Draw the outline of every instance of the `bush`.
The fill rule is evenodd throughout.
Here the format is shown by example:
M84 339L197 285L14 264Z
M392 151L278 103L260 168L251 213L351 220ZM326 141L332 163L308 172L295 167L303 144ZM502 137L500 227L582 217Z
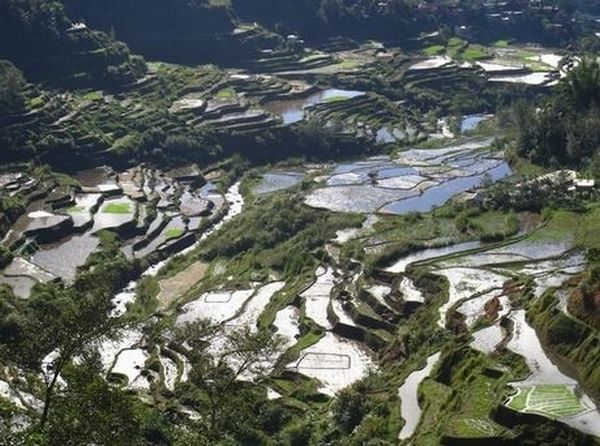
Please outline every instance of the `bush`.
M13 255L9 249L4 246L0 245L0 269L1 269L7 266L12 262L13 256Z
M340 391L337 395L332 407L332 416L335 423L343 432L347 434L353 431L355 427L360 424L365 414L365 408L366 398L363 390L358 386L353 386Z

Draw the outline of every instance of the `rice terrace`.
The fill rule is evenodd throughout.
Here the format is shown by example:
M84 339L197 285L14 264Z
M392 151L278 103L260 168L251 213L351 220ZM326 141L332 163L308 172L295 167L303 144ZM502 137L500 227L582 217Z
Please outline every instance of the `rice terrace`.
M588 0L505 1L415 0L0 0L0 446L207 446L387 446L592 446L600 444L600 7Z

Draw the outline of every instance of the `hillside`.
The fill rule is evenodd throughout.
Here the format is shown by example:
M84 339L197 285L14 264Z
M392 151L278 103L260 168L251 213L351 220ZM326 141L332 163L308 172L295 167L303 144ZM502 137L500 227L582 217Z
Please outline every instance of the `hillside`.
M234 11L224 2L212 2L204 0L185 1L181 0L160 1L126 0L105 0L94 2L83 2L76 0L63 1L69 16L81 18L95 28L115 33L119 39L125 42L135 51L149 58L182 63L209 63L232 64L258 57L262 48L275 48L283 42L283 38L268 33L261 29L244 26L238 28L238 20Z
M31 0L5 0L0 5L0 58L9 59L24 72L28 79L33 82L49 82L57 86L84 87L95 85L104 86L113 86L132 82L144 72L145 68L143 60L139 58L132 58L126 46L104 33L77 26L66 15L62 4L57 1Z
M471 446L600 446L600 24L590 6L568 1L355 0L0 0L0 446Z

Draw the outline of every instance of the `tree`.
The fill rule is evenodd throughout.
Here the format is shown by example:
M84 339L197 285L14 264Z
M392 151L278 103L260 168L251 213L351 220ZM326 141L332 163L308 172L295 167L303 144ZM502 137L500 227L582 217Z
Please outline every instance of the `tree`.
M250 430L242 427L247 423L257 423L256 417L249 415L254 413L254 404L259 401L255 386L245 381L260 382L270 370L273 362L282 351L282 339L266 330L257 331L249 327L244 327L232 329L218 326L207 320L201 320L178 328L174 335L175 342L189 345L188 354L192 367L187 386L199 390L192 404L202 415L194 425L197 434L207 442L235 437L238 432L246 432Z
M0 116L17 113L24 109L24 102L23 89L25 85L25 80L22 74L11 62L4 60L0 60Z
M18 365L25 370L43 374L45 385L42 412L39 419L39 429L43 431L48 420L61 375L64 369L69 366L74 358L85 353L91 342L101 337L113 334L119 321L108 316L112 306L112 295L108 289L98 287L81 292L75 288L65 289L53 284L37 285L30 299L24 302L18 301L12 309L0 315L0 354Z
M569 104L573 109L584 111L591 107L600 105L600 66L597 60L585 57L578 66L572 69L567 77L560 83L560 94Z
M49 446L76 446L84 444L96 444L101 445L118 444L135 446L143 444L141 422L137 412L134 398L123 391L108 384L102 377L102 368L98 355L85 353L80 365L70 365L65 368L62 375L67 383L66 388L56 396L53 409L50 414L43 434L47 437Z
M517 103L513 108L518 134L518 148L521 155L541 164L556 167L565 166L579 168L586 166L600 150L600 137L597 130L600 125L600 66L597 61L585 58L560 83L538 112Z
M346 435L350 433L359 425L363 418L366 412L366 402L365 389L359 384L341 390L336 396L332 409L332 413L334 421Z

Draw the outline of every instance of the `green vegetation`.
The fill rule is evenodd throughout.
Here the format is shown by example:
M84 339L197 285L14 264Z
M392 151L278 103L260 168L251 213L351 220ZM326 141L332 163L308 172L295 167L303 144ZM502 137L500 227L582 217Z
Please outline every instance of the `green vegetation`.
M78 269L74 279L34 284L28 299L18 299L8 285L0 285L0 383L41 399L41 411L0 400L0 445L127 445L388 446L397 443L403 417L397 388L434 353L440 352L440 361L418 390L423 416L413 438L401 444L429 445L450 444L594 445L597 441L554 420L514 413L503 407L515 381L528 375L525 361L501 344L489 356L470 347L473 331L453 307L446 328L438 326L440 306L449 299L449 282L427 262L410 265L402 276L381 270L392 261L421 249L479 240L477 252L521 239L534 243L570 242L589 257L590 268L569 278L560 297L552 290L532 300L533 281L517 263L502 271L515 276L502 289L512 309L525 309L544 346L577 377L586 393L598 397L599 370L600 210L595 195L577 196L544 180L537 184L520 177L492 186L488 177L475 199L460 197L428 214L380 215L372 228L361 215L328 212L306 206L306 195L322 185L320 176L338 159L364 159L391 151L440 145L426 140L444 116L456 130L464 113L498 113L485 130L457 139L457 145L480 136L495 137L494 148L508 152L516 171L526 177L567 165L599 178L600 68L587 60L553 91L491 82L471 62L491 57L495 51L537 70L547 67L518 42L528 41L573 48L582 31L570 6L519 5L523 12L496 24L489 11L504 7L477 2L399 0L379 2L343 0L107 0L7 0L0 3L0 66L0 150L3 168L32 174L16 193L10 184L0 192L0 239L23 235L14 222L34 209L80 214L86 209L68 204L89 190L65 174L54 174L40 162L70 173L90 166L111 165L125 183L124 171L142 164L143 195L123 187L135 202L105 197L100 213L136 217L131 224L89 235L89 223L72 231L85 231L82 238L54 234L61 242L99 241L99 246ZM197 192L204 182L170 181L171 169L193 163L220 192L241 180L244 211L184 255L174 256L156 276L142 273L203 232L173 225L183 193ZM302 352L333 334L367 349L377 366L364 378L331 397L319 392L319 383L289 366ZM181 317L204 292L257 289L276 280L286 283L266 304L248 299L234 317L249 316L252 326L236 329L232 318L217 325L204 319L182 326ZM579 413L583 408L571 387L536 386L521 391L507 403L510 408L556 418ZM310 109L302 122L286 126L265 111L265 102L284 100L304 87L352 89L369 93L351 100L337 95ZM327 317L334 327L326 330L310 319L303 292L324 265L335 271ZM287 190L256 197L250 190L257 173L291 165L306 172L306 180ZM48 248L42 237L25 237L0 247L0 269L18 256L32 262ZM130 379L107 363L106 347L119 346L121 333L125 347L142 355ZM272 323L291 307L299 318L290 347L284 352ZM122 317L113 313L116 294L135 279L137 297ZM444 54L459 62L431 70L407 70L417 60ZM508 335L510 320L493 321L501 298L488 301L475 328L498 322ZM381 127L407 135L397 142L378 145L372 140ZM355 239L340 244L335 232L366 224ZM214 224L227 210L227 204L199 222L202 229ZM156 62L147 67L119 38ZM408 300L407 283L413 284L425 301ZM196 264L202 265L183 281L176 273ZM288 72L284 75L234 76L238 73ZM336 324L342 310L355 324ZM15 419L25 428L15 433L8 426ZM169 288L165 306L155 297ZM6 283L30 284L5 274ZM458 169L467 158L449 157ZM429 166L415 166L425 176ZM399 42L388 48L378 42Z
M475 61L491 57L490 54L484 46L477 44L471 44L464 40L457 37L450 37L445 45L436 44L426 47L421 51L427 56L433 56L445 54L455 59L469 61Z
M0 116L16 113L22 111L25 104L23 90L25 83L23 75L11 62L4 60L0 60ZM32 108L36 108L34 104L30 104Z
M586 409L575 394L572 386L558 385L538 385L533 387L519 388L516 396L509 401L508 406L517 410L526 412L537 413L547 416L554 417L560 417L571 416L582 412Z
M460 211L455 218L455 224L458 230L462 233L478 235L481 240L487 242L503 240L517 233L519 229L519 221L517 215L512 212L500 212L492 210L485 211L481 208L477 207L469 207Z
M184 232L184 230L179 228L171 228L165 232L165 237L167 240L174 239L178 238L182 236Z
M103 97L103 92L100 90L96 90L92 91L88 92L82 97L86 100L93 101L98 101L102 99Z
M595 251L600 251L600 241L597 236L598 232L600 229L600 207L595 203L594 205L590 206L584 214L580 216L579 221L577 221L577 228L575 231L575 237L577 246L584 249L589 249Z
M356 60L344 60L339 64L342 69L347 70L351 70L356 68L359 66L359 62Z
M219 257L233 258L228 267L236 270L235 278L240 278L261 270L275 270L290 278L313 269L317 260L325 254L321 249L325 241L335 237L336 230L359 224L363 217L334 214L309 208L304 205L300 196L294 196L290 192L257 198L237 221L226 224L223 230L206 240L202 248L202 256L209 260Z
M22 371L19 379L36 389L41 401L41 410L31 412L31 426L25 431L18 432L19 441L42 441L48 445L86 442L91 439L100 443L116 441L129 444L140 444L142 427L138 402L131 396L113 387L103 379L99 359L88 347L100 337L113 335L123 321L108 317L115 291L124 284L132 272L132 267L121 252L118 240L114 234L105 231L99 233L100 250L91 256L84 272L80 273L71 287L67 288L55 283L41 284L33 288L30 299L18 299L3 287L0 296L0 354L3 363L18 367ZM42 375L42 361L51 351L57 354L47 359L48 367ZM3 441L12 439L14 433L3 429ZM57 385L60 376L68 385ZM89 416L81 418L82 409ZM77 365L72 361L78 357Z
M11 251L6 247L2 245L1 247L0 245L0 269L9 265L13 259L13 255Z
M583 321L567 315L556 309L557 299L554 293L548 293L533 304L528 312L534 326L539 334L540 338L547 347L560 356L568 360L577 370L584 388L592 395L600 395L600 372L595 365L595 359L599 353L600 338L597 330ZM580 302L575 298L570 305L575 309ZM590 310L597 314L597 309L587 308Z
M470 44L461 54L461 56L464 60L473 61L489 58L490 56L483 46L474 44Z
M113 144L110 150L121 157L125 157L130 156L136 152L142 143L142 136L137 133L130 133L116 140Z
M0 6L0 54L11 61L23 71L28 79L34 81L48 80L56 84L80 87L95 86L112 87L133 81L146 70L144 59L131 57L126 46L104 33L88 29L75 33L67 32L73 23L66 14L62 2L55 0L6 0Z
M597 259L597 249L591 250L592 264L588 269L575 290L573 290L568 303L568 311L576 317L597 330L600 329L600 307L597 296L600 294L600 266Z
M325 102L328 103L333 103L347 100L349 98L347 97L342 95L338 95L336 96L332 96L327 98Z
M426 47L423 51L423 53L427 56L433 56L441 54L445 51L445 47L441 45L432 45L428 47Z
M107 203L102 209L102 213L111 214L129 214L132 212L130 203Z
M236 95L234 90L231 88L225 88L227 89L222 89L218 91L215 95L216 98L222 100L230 100L234 99Z
M508 404L508 406L516 410L523 411L527 406L528 398L530 394L535 387L518 387L516 394L512 396Z
M578 168L590 168L592 175L599 175L596 169L598 162L598 148L600 144L597 131L600 102L600 67L596 61L585 58L580 65L571 71L567 77L562 80L553 94L545 103L539 113L533 113L532 108L521 104L514 109L518 131L518 146L520 155L542 165L557 166L570 166Z
M67 212L71 214L78 214L84 212L86 209L80 206L74 206L67 208Z

